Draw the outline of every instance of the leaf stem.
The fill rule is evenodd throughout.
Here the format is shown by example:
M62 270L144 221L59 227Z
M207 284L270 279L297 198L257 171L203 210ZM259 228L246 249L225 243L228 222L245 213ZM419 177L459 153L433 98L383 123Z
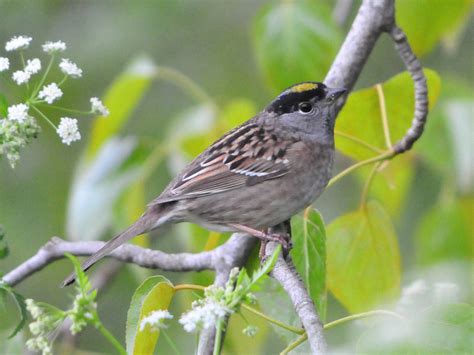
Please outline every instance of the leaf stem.
M20 56L23 67L23 70L26 70L26 63L24 57L23 50L20 50ZM26 83L26 87L27 93L26 91L26 96L28 95L29 87L29 83L28 81L30 80L27 80Z
M156 70L155 79L163 79L168 81L174 84L182 89L186 93L200 102L204 102L211 105L215 108L216 106L210 96L203 89L187 76L180 72L172 68L162 66L158 66Z
M332 185L343 177L347 175L356 169L361 167L367 165L377 162L390 159L394 157L396 154L393 150L389 150L380 155L373 157L363 161L357 162L359 163L354 164L341 172L331 179L328 184L328 187Z
M285 355L289 353L292 350L307 340L307 333L304 333L293 342L288 345L280 354L281 355Z
M105 328L98 318L97 314L96 316L97 318L96 327L102 334L115 348L121 355L127 355L127 354L125 350L118 340Z
M195 290L204 291L205 289L205 287L203 286L191 284L182 284L180 285L174 286L174 290L176 291L187 290Z
M346 133L336 130L334 132L336 136L337 135L352 141L359 144L372 151L376 153L381 154L385 151L364 141L361 139Z
M381 118L383 127L384 134L386 145L388 149L392 149L393 146L391 140L389 127L386 107L385 98L382 85L380 84L376 84L375 87L376 90L378 95L381 114Z
M33 91L31 97L30 95L30 100L34 99L41 87L44 83L50 71L55 58L54 54L50 56L52 57L51 58L48 64L48 66L43 76L40 81L36 87Z
M75 113L83 115L88 115L93 113L90 111L83 111L67 108L62 107L54 105L45 104L43 103L38 104L45 107L53 108L54 109L61 110L66 112Z
M300 335L305 333L304 329L291 326L281 322L249 306L245 304L241 304L241 307L264 319L271 323L289 331Z
M223 325L224 325L223 321L224 320L219 318L217 321L216 328L216 333L215 340L214 344L213 355L219 355L220 353L222 337L223 329Z
M43 119L44 119L53 127L56 132L57 128L49 119L48 119L46 115L45 115L37 108L33 105L31 106L39 115L40 113L40 117L41 115Z
M368 192L369 194L370 187L377 172L382 163L383 162L379 162L375 164L370 172L362 192L360 202L360 207L364 206L367 200Z
M386 310L372 310L374 311L370 311L362 313L354 314L328 323L324 325L324 329L326 330L334 327L340 324L353 320L379 315L386 315L394 317L399 319L403 321L404 317L395 312L390 311Z

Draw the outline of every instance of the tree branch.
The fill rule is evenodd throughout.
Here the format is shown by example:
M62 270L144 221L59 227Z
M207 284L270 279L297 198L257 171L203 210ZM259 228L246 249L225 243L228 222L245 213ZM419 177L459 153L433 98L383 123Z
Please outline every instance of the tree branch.
M142 248L131 244L125 244L113 251L109 256L115 259L147 268L181 272L186 271L216 270L216 266L220 267L224 264L238 266L248 253L251 247L255 241L250 237L240 234L234 234L226 243L211 251L202 252L197 254L187 253L168 254L161 251ZM70 242L54 236L49 242L39 249L37 253L8 273L3 277L3 281L13 286L17 284L56 260L63 258L66 252L77 256L87 256L91 255L104 245L104 242L98 241Z

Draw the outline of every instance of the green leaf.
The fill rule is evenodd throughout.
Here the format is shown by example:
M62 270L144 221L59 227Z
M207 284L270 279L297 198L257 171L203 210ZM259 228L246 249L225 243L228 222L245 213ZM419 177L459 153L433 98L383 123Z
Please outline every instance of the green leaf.
M67 230L68 238L75 240L97 240L111 226L114 220L114 206L124 191L141 177L144 170L144 161L148 158L151 151L149 147L141 144L132 138L112 138L103 145L94 160L87 162L82 160L77 168L73 183L67 211Z
M323 220L318 211L313 208L307 208L302 216L295 216L292 220L292 234L293 248L290 252L296 268L303 280L305 284L310 296L315 304L321 319L324 321L326 314L326 303L327 299L326 282L326 234Z
M271 88L277 92L297 82L312 80L321 81L324 77L337 52L342 39L342 33L333 20L329 9L324 3L317 1L301 0L299 1L282 1L269 5L257 15L254 30L254 39L257 57L266 78Z
M114 224L118 230L123 230L137 220L143 213L146 207L145 192L145 183L143 179L139 179L134 183L127 187L115 205L114 216L115 221ZM132 239L132 243L145 248L148 248L150 243L150 239L148 234L143 234Z
M336 120L336 131L363 141L381 150L386 150L378 96L375 86L353 92ZM411 125L414 112L414 93L413 82L408 72L404 72L393 77L382 84L386 105L390 136L393 144L403 137ZM370 158L377 154L366 147L347 138L336 134L336 148L344 154L354 159L359 160ZM424 72L427 78L429 104L431 109L437 100L440 90L440 79L436 72L425 68Z
M9 336L9 338L13 338L24 326L28 318L27 313L25 299L23 296L13 290L10 290L10 294L15 302L20 314L20 320L17 325Z
M399 25L405 32L414 51L418 55L423 55L429 53L440 40L444 36L449 36L459 28L464 22L468 20L471 12L472 0L415 0L398 0L395 2L396 10L396 18Z
M117 134L131 116L131 114L147 91L152 81L155 71L154 63L149 58L138 58L132 62L126 70L114 82L107 91L104 98L104 103L110 111L110 115L106 118L99 118L94 121L91 137L87 148L86 156L88 160L93 159L99 151L104 143L113 136Z
M152 311L159 310L167 310L170 304L175 291L171 282L162 276L154 276L145 280L135 291L131 301L127 316L126 331L126 345L128 354L153 354L154 349L160 334L160 331L152 331L149 326L140 331L140 323L143 318L149 315Z
M415 242L417 263L423 265L430 265L445 261L453 261L462 259L471 260L474 258L474 252L472 248L472 237L474 234L474 228L472 222L472 212L474 209L474 200L471 196L467 198L447 201L442 201L429 210L421 220L419 225L415 233Z
M255 285L256 284L265 276L272 270L275 265L279 255L281 251L281 245L278 245L275 249L273 253L257 271L252 274L251 285Z
M19 311L20 319L18 323L8 337L10 339L14 337L24 326L26 322L28 317L26 307L25 299L22 295L18 293L10 286L1 280L0 281L0 307L3 308L6 296L9 295L13 300ZM2 309L2 314L4 310Z
M5 118L7 117L8 113L8 103L6 98L4 94L0 93L0 119Z
M89 279L84 270L83 270L79 261L76 257L68 253L63 254L71 261L74 267L74 271L76 276L75 288L78 293L84 295L88 294L92 289L92 285L89 280ZM96 298L97 293L96 289L89 293L92 299Z
M387 213L380 204L375 201L371 201L358 210L342 216L333 221L327 228L327 255L328 287L333 294L345 307L349 312L354 313L366 311L384 302L391 301L399 295L400 289L400 257L398 244L394 228Z

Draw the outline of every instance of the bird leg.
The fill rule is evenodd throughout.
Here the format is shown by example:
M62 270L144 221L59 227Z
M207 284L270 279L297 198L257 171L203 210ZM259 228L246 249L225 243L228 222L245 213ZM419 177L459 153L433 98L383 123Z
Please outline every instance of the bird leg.
M283 249L287 251L291 249L292 246L289 240L289 233L272 233L269 228L266 232L260 231L243 225L237 224L230 224L231 227L237 230L245 233L255 237L262 241L260 252L261 253L263 247L263 252L265 246L267 242L273 241L281 244Z

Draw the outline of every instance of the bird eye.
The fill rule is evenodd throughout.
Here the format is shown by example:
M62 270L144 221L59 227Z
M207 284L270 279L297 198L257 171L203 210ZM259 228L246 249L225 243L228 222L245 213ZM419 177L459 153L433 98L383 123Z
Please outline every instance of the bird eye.
M313 106L308 102L301 102L298 106L299 111L302 113L306 114L311 112L313 108Z

